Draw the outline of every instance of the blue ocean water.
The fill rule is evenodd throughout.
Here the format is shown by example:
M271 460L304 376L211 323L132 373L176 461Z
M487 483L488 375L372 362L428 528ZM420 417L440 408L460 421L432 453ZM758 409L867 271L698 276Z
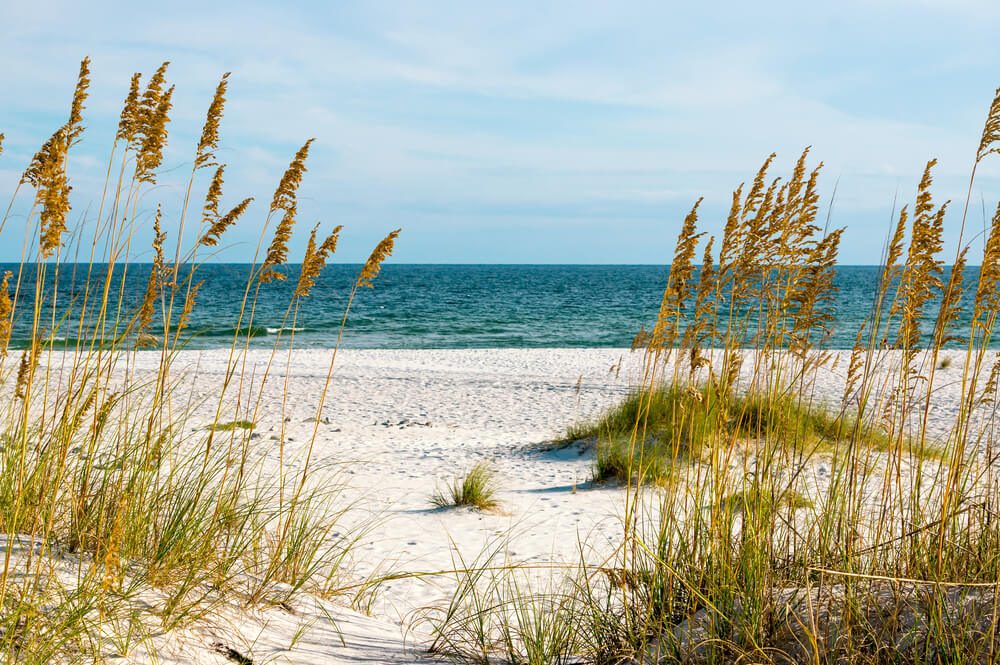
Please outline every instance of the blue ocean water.
M361 289L349 316L343 347L363 348L628 347L637 331L655 320L668 271L666 266L580 265L411 265L386 264L373 289ZM231 344L250 267L244 264L206 264L198 267L197 280L204 280L190 323L191 348L227 347ZM322 273L310 297L302 302L294 323L295 347L329 347L335 343L350 287L361 266L332 264ZM842 266L837 269L833 333L826 345L832 348L850 348L858 328L870 310L881 269L874 266ZM286 313L298 270L292 265L285 269L290 279L265 285L259 293L253 324L254 346L270 346L280 328L293 328ZM85 265L62 266L56 300L55 338L73 343L76 313L64 317L67 310L78 311L88 277ZM112 292L121 290L126 308L137 308L145 292L150 266L146 264L130 264L122 283L118 266ZM26 270L21 289L20 315L15 323L13 344L27 343L34 270ZM103 283L107 268L96 266L88 278L92 284ZM973 289L978 273L974 267L965 276L967 288ZM0 267L16 271L17 265Z

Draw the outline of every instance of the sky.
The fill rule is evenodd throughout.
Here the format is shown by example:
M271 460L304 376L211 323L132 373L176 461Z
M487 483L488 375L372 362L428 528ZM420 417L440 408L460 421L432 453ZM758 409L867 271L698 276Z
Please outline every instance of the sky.
M986 0L878 0L827 2L437 2L81 2L0 3L0 129L7 137L0 161L0 198L7 199L35 149L66 119L80 58L91 57L92 80L84 140L71 155L74 225L93 224L118 115L133 71L149 74L164 60L171 61L169 79L176 87L170 137L159 185L144 196L135 244L148 246L151 211L163 204L168 234L177 217L206 109L221 73L232 72L219 157L228 164L223 208L251 195L257 201L212 260L245 261L252 257L273 189L292 155L307 138L316 139L300 194L299 223L291 256L300 255L310 226L345 225L337 261L360 261L391 228L404 228L393 260L410 263L668 263L683 215L702 195L701 228L719 233L734 187L751 178L767 154L778 152L774 175L787 175L800 152L810 145L812 163L823 162L822 204L832 227L847 227L840 256L843 263L878 263L895 210L911 200L927 159L937 157L935 196L954 201L946 233L953 249L983 120L1000 79L999 3ZM972 197L970 224L981 230L1000 196L1000 155L980 167ZM17 260L22 232L0 236L0 260ZM25 213L23 198L13 206L12 229ZM203 196L210 173L205 170L196 184L196 196Z

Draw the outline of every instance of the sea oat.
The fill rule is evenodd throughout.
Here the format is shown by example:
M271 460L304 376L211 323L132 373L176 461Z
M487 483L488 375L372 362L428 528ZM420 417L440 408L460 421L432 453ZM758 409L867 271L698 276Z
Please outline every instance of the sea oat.
M401 229L396 229L386 236L375 248L364 265L357 279L356 286L372 288L374 280L380 272L382 263L390 256L393 250L395 242L401 232Z
M298 151L281 179L273 197L269 212L273 213L283 211L282 217L275 228L275 232L261 267L258 279L260 283L267 283L275 280L282 281L287 277L274 269L287 261L288 245L296 219L297 207L296 195L306 168L305 164L313 139L309 139Z
M1000 202L997 207L992 220L990 231L985 244L975 299L973 321L980 321L984 315L990 312L996 312L1000 307Z
M219 128L224 109L228 78L231 74L227 72L222 77L218 85L208 110L200 141L196 150L195 167L199 168L211 165L214 159L214 151L218 147L219 135Z
M200 244L206 246L215 246L228 228L237 221L240 216L244 213L253 200L251 196L242 201L227 213L217 219L199 241Z
M683 314L684 303L691 294L693 269L693 262L699 238L704 234L696 232L698 215L697 211L703 199L699 198L685 218L682 224L656 322L652 332L651 347L660 349L674 346L680 326L680 320Z
M67 128L63 127L56 131L35 155L22 177L22 181L31 184L36 190L35 202L40 208L40 257L44 259L49 257L61 246L63 234L66 230L66 218L70 209L69 196L71 190L65 170L66 154L68 146L67 137Z
M140 116L139 107L139 92L141 73L134 73L131 79L129 92L123 104L116 136L116 140L124 140L129 146L134 139L139 128L139 120Z
M8 350L9 343L12 332L13 302L9 292L9 284L10 280L13 275L12 271L5 271L0 286L0 357L6 357Z
M33 339L30 347L22 352L21 360L19 366L15 386L15 396L21 399L25 399L36 368L38 364L41 349L41 345L37 339Z
M167 125L170 119L169 114L172 104L173 86L159 97L155 109L145 116L142 128L142 140L136 155L136 177L139 181L151 184L155 182L155 170L162 164L163 154L167 139Z
M153 242L154 258L144 298L139 311L139 315L137 332L141 339L152 323L156 302L160 295L162 287L162 279L164 267L164 259L163 244L165 236L161 229L161 211L158 207L154 225L154 237Z
M992 153L1000 152L1000 88L997 88L987 116L976 158L977 163L981 161L988 155Z
M90 61L89 57L85 57L81 63L78 78L78 82L74 94L72 102L70 116L66 126L67 130L66 135L66 139L70 147L76 143L83 131L82 122L82 115L84 107L84 103L88 95L87 91L90 83L89 74L89 67Z
M298 281L294 293L295 297L307 297L323 269L329 256L336 250L337 242L343 226L337 226L317 247L316 243L317 225L312 231L309 238Z
M190 317L194 308L198 293L205 280L201 280L193 285L191 289L186 293L180 317L179 316L177 331L178 334L189 326Z
M298 151L283 175L274 194L270 208L270 212L281 210L294 212L296 208L296 195L306 168L306 162L313 139L309 139Z
M224 178L225 165L219 165L215 170L206 195L202 218L204 224L211 224L219 219L218 205L222 195L222 190Z

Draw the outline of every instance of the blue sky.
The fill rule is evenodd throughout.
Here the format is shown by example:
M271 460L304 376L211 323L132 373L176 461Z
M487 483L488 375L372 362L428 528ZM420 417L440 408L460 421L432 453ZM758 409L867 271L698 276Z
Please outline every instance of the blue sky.
M805 145L824 163L823 191L838 189L831 224L848 227L841 256L845 263L877 263L895 201L910 201L926 159L938 157L937 196L962 202L984 115L1000 78L1000 3L970 0L848 0L836 3L548 2L243 2L99 3L3 3L0 7L0 130L7 134L6 152L0 158L0 190L6 198L34 150L65 118L80 58L91 56L93 85L86 115L88 130L71 163L75 222L98 199L117 114L133 70L150 74L162 60L171 60L170 78L177 86L171 136L160 186L145 198L147 216L159 201L171 215L178 208L204 113L220 74L233 72L219 156L227 162L226 204L252 194L259 201L228 238L219 260L245 260L252 254L269 197L288 160L305 138L317 139L300 195L300 226L293 257L304 247L305 230L316 222L346 225L338 261L362 260L374 242L397 225L405 228L395 259L402 262L501 263L662 263L668 260L683 215L697 197L704 195L703 228L718 231L733 187L750 178L768 152L779 152L778 171L785 173ZM1000 193L1000 162L983 165L973 199L973 224L982 227L982 204L992 210ZM0 260L17 259L21 246L7 235L0 242ZM960 204L948 222L954 239ZM140 230L136 242L145 247L149 232Z

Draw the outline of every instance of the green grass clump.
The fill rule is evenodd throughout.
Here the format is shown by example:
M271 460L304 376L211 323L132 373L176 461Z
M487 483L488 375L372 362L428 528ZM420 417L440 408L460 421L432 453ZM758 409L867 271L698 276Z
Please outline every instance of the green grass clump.
M599 480L626 479L631 474L660 484L669 478L676 464L699 460L713 447L741 444L751 445L773 440L785 448L810 454L820 452L833 453L841 443L858 438L868 449L884 451L891 447L892 441L888 435L877 428L859 423L854 419L833 413L817 405L809 405L784 396L722 394L708 386L694 387L673 384L635 391L595 422L574 425L568 430L566 438L572 440L593 438L597 440L595 478ZM939 457L939 450L926 444L922 449L906 449L927 459Z
M238 430L249 431L254 429L255 425L253 422L246 420L235 420L233 421L219 422L208 425L209 430L217 432L228 432Z
M480 462L475 465L463 479L456 478L445 492L439 491L432 495L431 500L432 504L439 508L456 507L470 507L485 511L493 511L498 509L500 504L495 495L497 490L495 474L487 464Z

